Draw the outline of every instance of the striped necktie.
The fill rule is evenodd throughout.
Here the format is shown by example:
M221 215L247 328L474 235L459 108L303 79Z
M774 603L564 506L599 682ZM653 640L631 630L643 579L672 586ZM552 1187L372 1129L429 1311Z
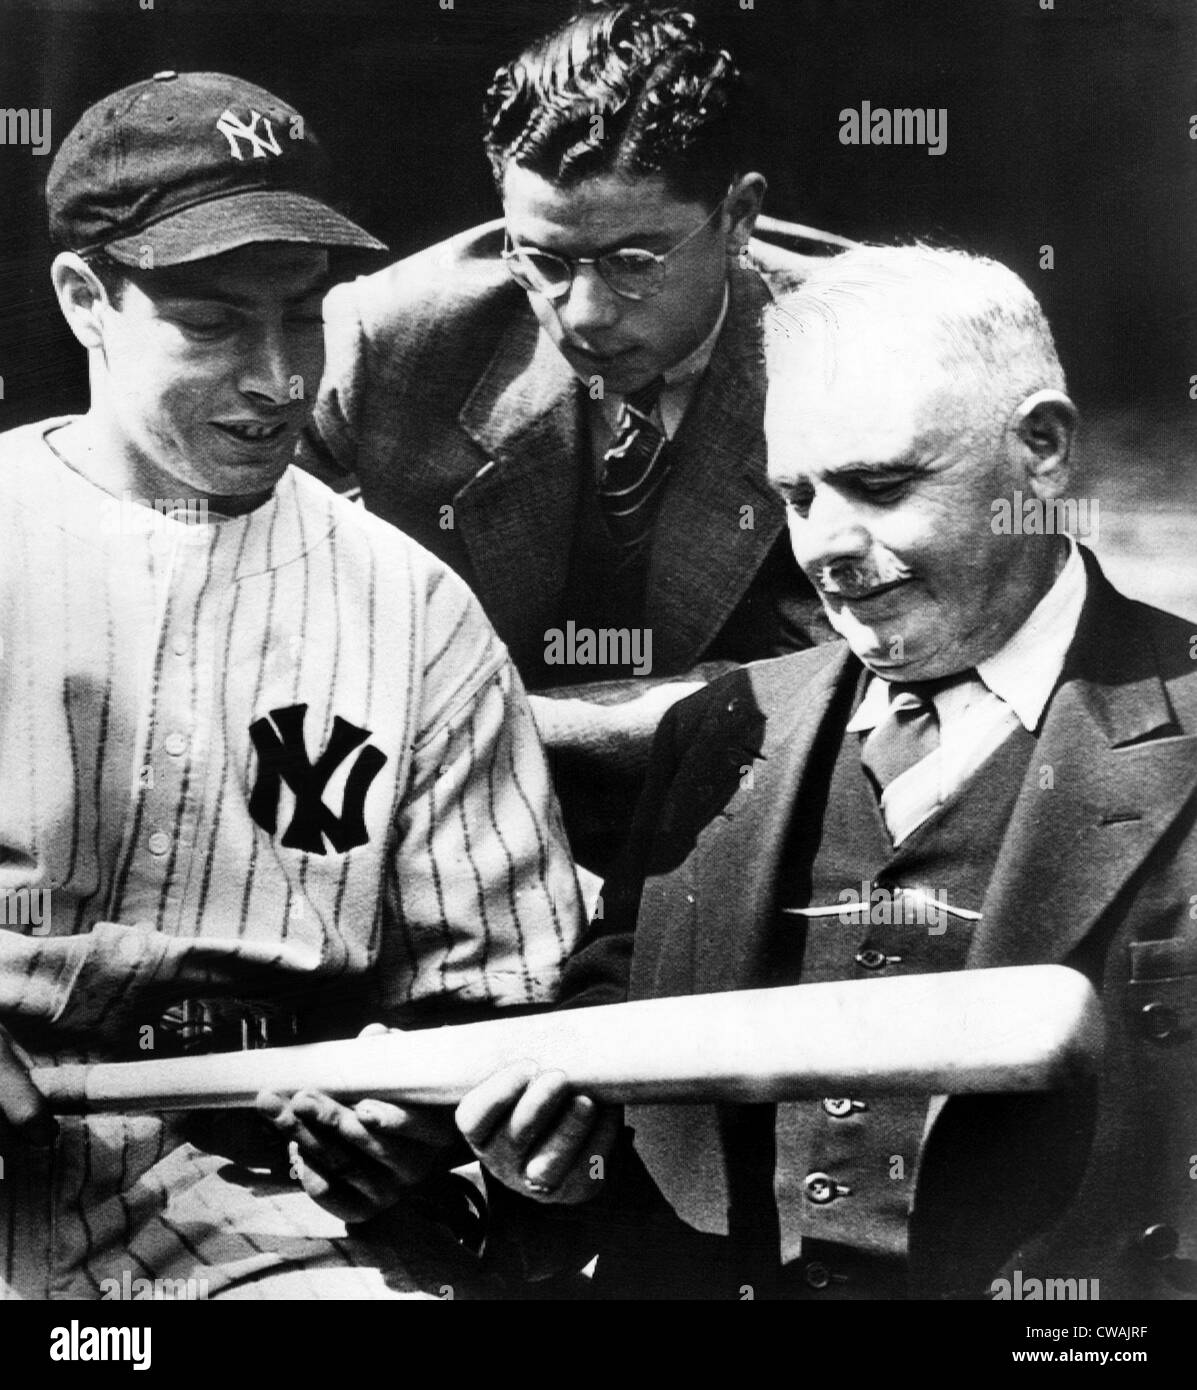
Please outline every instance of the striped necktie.
M872 777L880 794L899 776L914 766L938 748L940 739L939 721L933 696L949 687L976 680L976 672L971 668L955 675L930 681L889 684L889 710L863 741L861 748L862 764Z
M635 551L645 542L652 530L659 491L667 475L666 437L652 419L664 382L658 379L625 397L614 440L604 454L598 480L598 492L604 518L610 535L624 550Z

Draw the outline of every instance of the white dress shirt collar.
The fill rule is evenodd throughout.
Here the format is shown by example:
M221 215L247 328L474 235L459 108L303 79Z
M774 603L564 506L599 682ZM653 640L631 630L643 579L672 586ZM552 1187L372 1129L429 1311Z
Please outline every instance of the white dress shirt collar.
M1039 725L1048 702L1062 672L1066 655L1073 641L1087 593L1087 576L1079 547L1071 536L1066 537L1070 553L1060 575L1021 627L995 655L977 664L977 674L989 689L1013 709L1026 730L1033 732Z

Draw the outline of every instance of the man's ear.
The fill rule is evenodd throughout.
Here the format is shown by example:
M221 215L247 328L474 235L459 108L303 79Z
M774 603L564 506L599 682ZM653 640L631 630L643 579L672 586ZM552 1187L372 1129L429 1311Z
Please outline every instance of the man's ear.
M51 265L51 277L61 310L73 334L84 347L89 349L101 347L103 338L101 312L109 306L108 297L98 277L80 256L72 252L64 252L57 256Z
M1011 420L1011 428L1020 446L1020 460L1032 491L1040 498L1058 497L1068 489L1072 447L1078 416L1076 407L1067 395L1057 390L1045 389L1028 396L1016 409Z
M729 259L738 260L752 235L756 220L760 213L767 188L765 177L754 171L737 178L726 195L724 215L727 225L727 252Z

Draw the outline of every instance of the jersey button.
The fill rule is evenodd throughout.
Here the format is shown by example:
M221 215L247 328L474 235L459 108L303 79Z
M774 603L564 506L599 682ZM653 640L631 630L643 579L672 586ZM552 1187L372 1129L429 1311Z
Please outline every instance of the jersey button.
M172 641L172 649L175 654L179 656L186 656L189 652L190 648L187 638L180 634L174 637Z
M181 756L186 750L188 742L187 738L183 733L175 732L168 735L164 742L165 750L172 756Z
M164 831L155 831L148 838L148 847L151 853L156 856L161 856L166 854L170 847L170 836Z

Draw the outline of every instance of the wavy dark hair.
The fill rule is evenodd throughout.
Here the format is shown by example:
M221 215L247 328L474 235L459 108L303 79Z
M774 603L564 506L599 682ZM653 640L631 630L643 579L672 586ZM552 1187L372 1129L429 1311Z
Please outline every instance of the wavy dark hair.
M662 174L676 196L714 206L743 166L743 82L730 55L703 42L694 17L677 9L656 10L642 3L598 4L580 12L497 71L486 100L486 150L501 194L507 168L512 162L564 188L599 173L635 177Z

